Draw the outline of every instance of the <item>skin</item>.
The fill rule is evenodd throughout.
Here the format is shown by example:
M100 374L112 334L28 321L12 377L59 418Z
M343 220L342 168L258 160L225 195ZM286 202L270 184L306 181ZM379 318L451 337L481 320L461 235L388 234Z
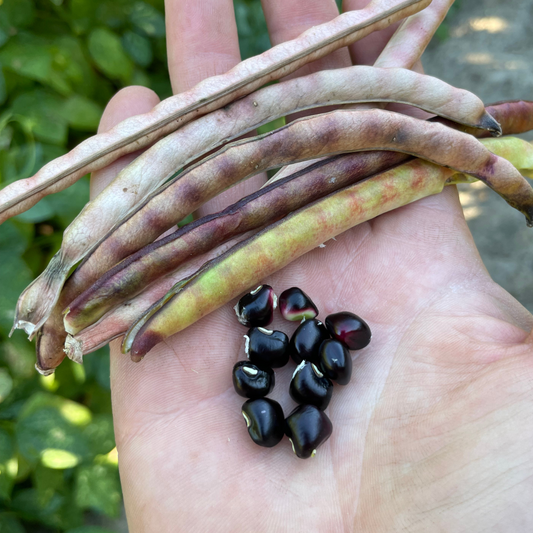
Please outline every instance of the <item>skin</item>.
M470 532L526 532L532 530L533 465L533 316L489 278L466 225L454 186L445 191L355 227L264 281L279 291L297 285L309 294L320 310L319 318L346 309L362 316L373 330L373 342L355 359L352 383L336 390L327 411L335 432L312 460L295 459L286 438L276 449L260 449L249 439L240 412L241 400L231 388L231 367L241 358L243 328L237 323L230 303L155 348L139 365L119 353L119 342L112 343L111 376L116 439L129 528L132 533L159 531L246 531ZM230 0L184 1L167 2L169 66L175 92L182 91L207 76L227 70L239 60L232 6ZM287 39L309 26L334 17L334 0L264 0L268 21L278 40ZM118 94L109 104L100 128L107 129L128 114L150 110L154 96L146 89L130 88ZM278 370L273 398L280 401L287 415L294 406L287 394L292 367ZM203 211L217 210L253 190L258 178L212 201ZM364 56L379 50L387 36L374 37L368 47L352 48L352 57ZM118 170L118 162L114 169L95 172L93 189L101 189ZM278 318L272 326L290 333L295 326ZM345 9L355 9L365 1L345 1Z

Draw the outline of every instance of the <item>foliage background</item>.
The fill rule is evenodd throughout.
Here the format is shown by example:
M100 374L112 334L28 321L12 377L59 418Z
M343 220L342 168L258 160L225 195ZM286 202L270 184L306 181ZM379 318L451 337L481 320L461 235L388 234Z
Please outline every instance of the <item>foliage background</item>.
M111 414L108 349L103 349L87 358L83 367L66 360L51 377L40 377L34 369L34 348L20 330L8 339L17 296L40 273L59 247L63 231L88 200L89 184L86 176L72 187L44 199L32 209L3 224L0 233L0 529L3 533L41 532L102 533L110 530L92 525L95 513L115 518L120 514L122 503ZM0 187L33 174L44 164L64 153L95 132L102 112L107 102L118 89L133 84L149 86L162 98L170 96L171 92L166 66L164 0L0 0ZM259 53L270 46L259 1L238 0L235 4L242 54L245 58Z

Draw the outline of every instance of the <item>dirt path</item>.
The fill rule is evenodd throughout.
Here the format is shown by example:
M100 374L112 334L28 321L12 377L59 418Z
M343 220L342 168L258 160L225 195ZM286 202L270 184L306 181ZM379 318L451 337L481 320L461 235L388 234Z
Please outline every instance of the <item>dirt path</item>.
M433 43L423 56L423 61L426 72L459 87L475 92L486 104L506 99L533 99L533 0L458 0L459 5L448 21L450 37L443 41ZM492 277L521 302L526 307L533 312L533 229L526 227L522 215L509 208L501 198L488 188L481 186L473 187L461 186L460 193L468 223L486 266ZM529 132L524 138L533 141L533 132Z

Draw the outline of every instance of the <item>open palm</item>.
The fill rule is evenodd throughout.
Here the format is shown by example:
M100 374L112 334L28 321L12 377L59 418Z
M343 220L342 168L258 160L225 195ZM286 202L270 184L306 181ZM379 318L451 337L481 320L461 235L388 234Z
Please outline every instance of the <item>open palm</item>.
M313 459L303 461L294 457L287 439L273 449L258 448L249 438L239 410L244 400L235 394L231 381L231 366L242 357L242 336L247 330L238 324L229 304L155 348L140 364L134 364L113 345L111 375L116 438L130 532L173 531L345 531L392 532L530 531L533 527L533 446L533 317L487 275L470 235L453 187L438 196L425 199L354 228L303 257L265 281L278 293L292 286L300 286L317 303L322 318L333 311L350 310L364 317L373 329L373 342L355 359L352 383L336 388L327 412L335 430ZM176 93L188 88L207 76L224 72L239 60L231 0L194 2L177 0L166 3L170 72ZM335 17L334 0L264 0L264 7L273 44L293 37L310 26ZM154 95L139 87L121 91L108 106L100 127L105 130L126 116L146 111L156 103ZM293 367L277 370L273 398L281 402L286 414L295 406L287 392ZM259 177L211 202L203 211L214 211L259 185ZM368 61L386 34L351 49L353 60ZM316 69L346 66L351 60L345 49L312 66ZM94 175L93 188L99 191L125 160ZM291 333L295 326L276 318L271 327ZM355 9L366 1L345 2L345 9Z

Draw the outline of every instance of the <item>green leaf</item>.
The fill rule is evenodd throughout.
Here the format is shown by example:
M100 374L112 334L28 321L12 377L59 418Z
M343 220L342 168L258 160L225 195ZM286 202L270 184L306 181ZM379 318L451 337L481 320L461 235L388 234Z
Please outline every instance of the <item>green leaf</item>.
M142 67L146 67L150 65L153 59L151 44L149 39L131 31L126 31L122 37L122 43L125 50L135 62L138 65Z
M91 421L91 413L86 407L63 398L44 393L35 393L26 403L16 424L16 435L19 451L28 460L35 463L40 459L47 468L72 468L82 460L92 457L87 440L83 433L83 428Z
M0 63L0 105L1 105L6 101L7 97L7 90L5 77L3 71L3 70ZM1 40L1 35L0 37L0 42Z
M270 41L263 11L260 2L247 2L244 0L238 0L235 4L235 14L238 32L240 52L243 59L259 54L270 48Z
M2 261L0 261L0 285L2 289L0 292L0 331L7 336L12 326L15 307L18 297L22 291L32 280L32 273L23 260L19 257L10 253L11 246L0 247L0 257L2 257Z
M16 429L17 441L20 453L31 462L36 463L44 456L47 460L47 467L52 468L70 468L76 465L84 458L89 456L89 449L79 429L66 421L61 417L60 413L52 408L43 408L38 412L18 422Z
M0 18L5 18L9 23L12 26L19 29L25 28L31 25L34 20L35 14L33 3L31 0L4 0L0 4Z
M88 357L84 359L84 366L86 370L87 378L94 378L101 387L109 391L110 389L110 356L109 347L105 346L97 350Z
M117 467L107 464L95 464L88 466L81 466L76 470L75 491L75 498L77 505L84 509L93 509L101 512L111 517L118 517L121 500L121 493Z
M98 3L93 0L71 0L69 5L70 11L70 22L75 33L79 34L87 32L94 24Z
M0 47L1 47L8 41L9 37L8 28L4 27L6 26L4 21L0 18Z
M20 214L15 217L16 220L28 223L38 223L43 221L48 220L53 217L54 211L51 206L47 198L43 198L35 205L27 211Z
M63 110L63 115L70 127L79 130L93 132L97 129L103 110L101 106L93 101L81 95L74 95L66 101Z
M79 509L73 503L70 496L66 496L55 493L53 497L43 506L36 489L31 488L18 491L14 496L11 507L21 516L21 518L30 522L41 522L45 525L56 530L62 530L79 526L82 524L83 518Z
M53 70L52 65L53 57L44 40L30 35L18 35L10 39L7 43L0 51L0 60L5 68L29 79L46 83L50 77Z
M36 486L40 504L43 506L47 505L54 495L57 492L65 486L65 476L63 471L61 470L47 468L42 465L38 465L33 473L32 477L35 488Z
M283 127L286 123L285 117L281 117L279 118L274 120L261 126L257 129L258 134L262 134L267 133L276 129Z
M127 16L130 9L130 4L129 0L105 0L100 2L97 11L97 15L98 21L102 23L104 26L118 29L124 26L127 22Z
M66 189L48 197L47 199L56 216L58 216L64 226L68 226L73 219L77 216L89 200L89 179L84 177Z
M2 224L2 230L0 233L0 250L20 257L27 247L29 243L27 236L23 232L13 221L9 220Z
M116 79L120 80L124 83L128 83L130 77L133 71L133 66L132 62L125 52L123 48L119 37L108 29L103 28L99 28L92 31L88 40L88 45L89 51L98 68L107 76L112 79Z
M108 529L99 527L100 526L83 526L78 528L72 529L67 530L65 533L114 533L114 532Z
M21 330L17 330L10 339L3 342L0 346L2 355L4 360L7 364L13 377L27 379L35 376L35 350L33 345L27 341L25 334ZM5 401L2 407L5 408Z
M101 414L94 417L93 421L83 430L83 434L89 445L93 454L98 455L108 454L115 446L114 430L113 425L113 419L111 415Z
M50 408L57 410L65 420L75 426L84 427L91 423L92 417L90 410L82 404L57 396L41 392L37 392L28 399L19 417L19 420L29 417L36 413L39 413L41 409Z
M143 2L136 2L133 6L130 15L130 20L133 25L150 37L161 37L165 35L165 23L163 15L156 9L152 6Z
M18 467L17 459L15 456L15 448L13 438L9 432L4 429L0 428L0 499L7 499L10 497L17 473Z
M0 531L3 533L26 533L25 530L17 518L11 513L4 512L0 512Z
M149 87L151 86L151 82L150 78L146 72L140 69L135 69L131 79L131 84L140 86Z
M10 393L13 387L13 381L8 371L4 368L0 368L0 404L4 401Z
M74 88L77 93L91 98L94 94L99 94L101 87L101 80L100 83L95 72L87 58L82 42L78 39L68 35L60 35L53 42L52 49L54 52L54 64L55 72L59 74L68 84Z
M13 101L12 108L13 113L29 118L29 126L36 139L49 143L58 145L62 145L66 144L68 129L67 122L64 117L64 112L65 100L62 98L48 91L37 89L37 90L26 92L21 94Z
M9 432L4 429L0 428L0 463L3 464L7 463L14 455L15 451L15 447L14 440L12 436Z

